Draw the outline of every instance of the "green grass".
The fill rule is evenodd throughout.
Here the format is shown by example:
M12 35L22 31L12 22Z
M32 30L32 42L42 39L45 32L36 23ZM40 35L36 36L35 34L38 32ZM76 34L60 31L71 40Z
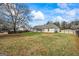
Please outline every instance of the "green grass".
M27 32L25 33L21 33L24 35L28 36L39 35L42 33L40 32Z
M75 36L73 35L68 34L56 33L42 33L38 32L40 33L34 32L25 32L27 33L23 33L16 35L17 34L4 36L1 37L0 35L0 54L9 55L34 55L32 56L36 55L34 56L38 55L42 55L43 57L43 55L48 56L58 56L61 55L59 56L65 55L66 56L75 55L79 55L79 50L78 52L79 48L78 50L76 44L77 43L76 40L77 40Z

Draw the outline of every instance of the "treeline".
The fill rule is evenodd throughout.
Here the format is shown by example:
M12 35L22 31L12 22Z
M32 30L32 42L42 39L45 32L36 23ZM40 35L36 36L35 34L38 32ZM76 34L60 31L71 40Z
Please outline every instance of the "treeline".
M73 29L71 30L79 29L79 20L75 20L70 22L62 21L61 23L59 22L54 22L54 24L58 26L61 30L68 29Z

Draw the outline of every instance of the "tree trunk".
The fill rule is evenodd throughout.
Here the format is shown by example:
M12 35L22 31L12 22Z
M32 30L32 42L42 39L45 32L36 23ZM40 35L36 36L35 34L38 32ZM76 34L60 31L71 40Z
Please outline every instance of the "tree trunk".
M14 25L14 33L16 33L16 27Z
M16 32L16 19L14 22L14 28L13 29L15 34Z

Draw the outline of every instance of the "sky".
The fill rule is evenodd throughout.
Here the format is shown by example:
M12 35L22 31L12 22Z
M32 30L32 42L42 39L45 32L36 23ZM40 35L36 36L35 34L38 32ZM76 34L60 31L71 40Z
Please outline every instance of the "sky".
M79 19L79 3L26 3L28 4L24 4L28 6L31 11L30 16L32 16L31 19L32 17L32 21L29 23L31 26L42 25L48 22L49 21L55 22L58 21L61 23L63 21L70 22L76 19Z

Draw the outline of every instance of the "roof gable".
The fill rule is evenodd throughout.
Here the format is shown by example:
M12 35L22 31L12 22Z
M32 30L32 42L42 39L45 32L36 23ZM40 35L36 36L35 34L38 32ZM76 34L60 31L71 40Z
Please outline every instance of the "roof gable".
M60 28L58 27L54 24L51 22L48 23L44 25L35 26L34 29L43 29L54 28Z

